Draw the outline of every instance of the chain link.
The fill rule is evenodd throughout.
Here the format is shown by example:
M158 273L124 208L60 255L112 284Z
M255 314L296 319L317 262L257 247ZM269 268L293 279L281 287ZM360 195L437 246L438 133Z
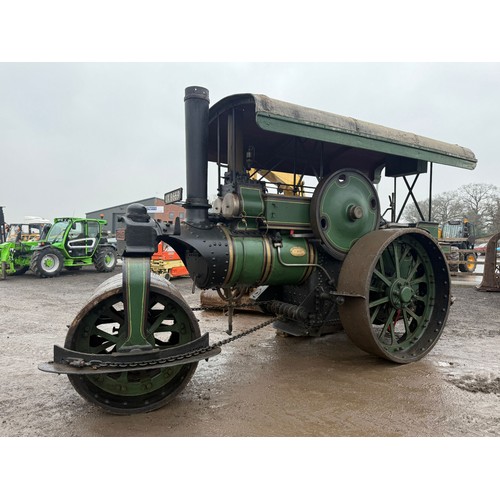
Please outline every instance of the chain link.
M225 339L214 343L208 346L190 351L186 353L159 360L144 361L138 362L107 362L96 360L84 362L80 360L79 367L91 367L96 369L103 368L125 368L148 367L160 366L167 363L178 361L188 358L201 355L240 339L263 328L277 320L277 315L238 334L229 336ZM192 311L219 310L221 307L211 306L201 307L191 308ZM239 304L237 308L255 307L255 304ZM265 305L266 301L259 304Z

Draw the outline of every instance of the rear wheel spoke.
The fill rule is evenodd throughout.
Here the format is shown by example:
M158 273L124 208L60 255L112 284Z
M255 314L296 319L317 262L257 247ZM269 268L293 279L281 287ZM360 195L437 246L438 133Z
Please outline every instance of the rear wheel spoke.
M391 331L391 337L393 337L393 332L391 327L392 321L396 312L396 309L392 309L388 316L388 317L382 329L378 335L379 339L385 335L390 329Z
M391 280L381 273L379 270L375 269L374 272L374 274L377 278L388 286L390 287L392 283Z

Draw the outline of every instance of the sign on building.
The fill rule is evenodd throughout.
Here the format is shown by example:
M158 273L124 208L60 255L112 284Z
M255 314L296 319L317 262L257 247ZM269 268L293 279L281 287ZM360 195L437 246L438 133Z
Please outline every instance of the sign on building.
M148 213L164 213L164 206L146 206L147 212Z

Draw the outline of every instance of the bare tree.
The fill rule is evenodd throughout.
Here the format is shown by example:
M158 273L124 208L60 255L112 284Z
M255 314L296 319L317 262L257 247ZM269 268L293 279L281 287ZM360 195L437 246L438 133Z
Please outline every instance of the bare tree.
M461 199L457 195L456 191L449 191L436 196L433 200L432 205L432 219L441 224L449 220L458 219L463 216L463 205Z
M407 222L414 223L418 222L422 220L420 213L417 208L413 202L409 202L404 210L402 215L402 219ZM418 201L418 205L425 218L428 214L429 202L427 198L426 200Z
M475 225L477 237L500 231L500 192L496 186L489 184L467 184L454 191L446 192L435 196L432 201L432 220L441 224L450 220L467 218ZM407 206L403 214L404 220L408 222L417 222L422 219L413 202ZM429 203L428 199L418 202L423 214L427 217Z
M473 222L476 228L476 234L481 235L487 234L494 223L495 214L495 210L498 205L500 194L497 187L492 184L471 184L465 185L458 189L457 193L461 198L464 210L464 216L468 217L471 222Z
M432 221L440 223L440 224L450 220L462 217L463 207L461 202L455 191L451 192L445 192L434 197L432 201ZM421 220L421 217L413 202L408 205L403 214L404 219L409 222L417 222ZM421 201L417 201L422 212L426 216L428 216L429 208L429 200L428 199Z
M500 232L500 196L494 202L491 213L490 223L487 229L489 235L495 234Z

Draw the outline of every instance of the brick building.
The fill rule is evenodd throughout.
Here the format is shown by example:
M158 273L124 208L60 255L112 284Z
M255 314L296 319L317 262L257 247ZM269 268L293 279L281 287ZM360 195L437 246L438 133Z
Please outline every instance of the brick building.
M146 199L124 203L113 207L105 208L86 213L86 218L101 218L106 220L107 224L103 229L110 232L113 237L118 229L123 228L123 224L118 221L119 216L125 215L127 207L133 203L138 203L146 206L151 217L157 220L166 221L174 221L177 216L182 220L185 218L185 209L180 205L172 204L168 205L160 198L153 197Z

